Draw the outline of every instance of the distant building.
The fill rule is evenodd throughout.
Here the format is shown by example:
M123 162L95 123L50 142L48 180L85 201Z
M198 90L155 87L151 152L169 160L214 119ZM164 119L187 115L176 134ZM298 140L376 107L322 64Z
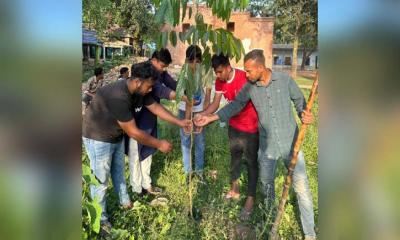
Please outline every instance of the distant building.
M293 45L291 44L273 44L273 50L272 54L273 58L273 68L278 69L287 69L291 68L292 64ZM314 70L318 68L318 50L316 50L306 59L305 66L305 70ZM299 70L303 60L303 50L301 46L299 46L298 51L298 61L297 59L298 68Z
M96 50L96 46L100 46L100 59L103 60L112 59L114 56L131 55L133 54L133 37L122 28L115 27L106 31L107 39L100 39L97 35L96 31L82 28L82 56L83 60L89 61L95 59Z
M235 37L241 40L246 53L253 49L263 49L266 60L266 65L271 68L272 64L272 49L273 39L274 17L251 17L249 12L232 12L231 17L227 23L212 15L212 10L203 4L200 4L198 9L201 14L203 14L205 24L210 24L215 28L223 28L232 32ZM185 51L189 44L184 44L178 40L175 48L170 44L166 47L170 50L172 57L172 64L183 65L185 58ZM173 30L178 33L180 32L184 32L192 25L196 23L193 15L191 19L188 19L188 13L179 26L167 28L169 30ZM232 65L238 67L243 67L243 55L239 62L231 61Z

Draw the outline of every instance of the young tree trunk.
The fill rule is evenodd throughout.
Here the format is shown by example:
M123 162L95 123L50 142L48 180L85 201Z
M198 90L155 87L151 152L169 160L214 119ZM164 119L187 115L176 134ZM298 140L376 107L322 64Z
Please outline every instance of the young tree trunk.
M292 78L296 78L297 76L297 57L298 51L299 39L296 35L293 44L293 50L292 59L291 74Z
M302 61L300 69L303 70L305 70L305 63L308 57L308 52L306 52L306 48L304 45L302 55Z
M278 239L277 231L281 220L286 202L289 194L289 190L292 182L292 177L298 158L298 153L300 149L302 143L308 126L307 124L302 124L294 146L293 155L288 168L288 174L285 181L281 199L278 207L278 211L274 222L271 230L269 234L269 239L274 240ZM317 71L316 79L314 81L309 98L307 103L306 110L311 110L316 94L318 84L318 80L319 76Z

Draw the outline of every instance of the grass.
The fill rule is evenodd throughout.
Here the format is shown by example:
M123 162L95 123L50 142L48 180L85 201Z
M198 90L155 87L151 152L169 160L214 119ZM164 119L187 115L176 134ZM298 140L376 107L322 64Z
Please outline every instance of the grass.
M312 86L313 80L311 79L300 76L299 76L294 79L297 84L299 85Z
M123 210L118 207L117 197L113 191L111 184L107 197L110 220L113 224L113 232L107 239L231 239L235 227L239 222L237 217L244 203L247 180L247 174L244 165L240 179L242 196L238 202L226 202L223 197L230 187L229 178L229 169L230 155L228 146L227 127L220 127L219 122L213 123L206 128L205 172L214 169L218 170L218 178L215 182L207 176L206 185L200 184L195 178L193 202L195 207L201 211L202 217L200 221L196 221L188 217L188 190L185 183L178 127L159 121L159 137L165 139L169 139L173 144L174 148L171 153L163 154L158 152L153 156L152 173L153 184L162 187L169 202L168 207L153 207L149 205L150 197L140 198L130 192L131 198L136 206L130 210ZM305 154L308 174L314 202L315 220L318 220L318 179L317 175L318 163L318 135L317 131L318 123L317 118L315 123L309 126L302 148ZM296 198L292 190L287 205L279 230L280 236L284 239L303 239ZM270 224L264 225L265 215L262 205L262 196L258 185L257 192L255 210L251 220L247 225L253 229L258 239L263 239L267 235ZM276 177L276 201L277 205L280 198L286 170L281 161L278 165ZM165 101L164 105L176 113L176 104ZM318 116L318 104L316 101L313 110L314 116ZM91 234L90 239L100 239L95 235ZM303 90L306 97L310 94L308 90ZM267 230L262 234L265 225ZM88 190L83 192L88 195ZM126 176L128 180L128 170ZM88 188L84 185L84 189Z

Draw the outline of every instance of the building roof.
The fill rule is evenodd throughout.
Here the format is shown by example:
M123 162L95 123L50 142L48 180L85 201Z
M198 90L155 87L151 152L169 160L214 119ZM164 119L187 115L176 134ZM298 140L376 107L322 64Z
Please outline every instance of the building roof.
M293 44L273 44L273 49L293 49Z
M293 44L273 44L273 49L283 49L292 50L293 48ZM300 45L298 46L299 50L302 49L302 45ZM317 48L314 50L318 50L318 46Z
M98 39L97 34L95 30L90 30L83 28L82 29L82 42L83 44L87 44L102 45L102 42Z

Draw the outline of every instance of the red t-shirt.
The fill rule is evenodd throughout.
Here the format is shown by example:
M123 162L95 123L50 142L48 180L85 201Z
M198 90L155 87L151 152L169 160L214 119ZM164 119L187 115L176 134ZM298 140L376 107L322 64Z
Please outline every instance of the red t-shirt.
M229 125L234 128L241 131L250 133L254 133L258 132L258 118L257 113L251 101L249 101L244 108L240 111L238 115L231 117L229 121ZM244 71L238 69L234 69L234 74L233 79L225 82L220 80L217 77L215 84L215 89L216 93L222 93L226 100L229 102L233 101L244 85L247 83L246 74Z

